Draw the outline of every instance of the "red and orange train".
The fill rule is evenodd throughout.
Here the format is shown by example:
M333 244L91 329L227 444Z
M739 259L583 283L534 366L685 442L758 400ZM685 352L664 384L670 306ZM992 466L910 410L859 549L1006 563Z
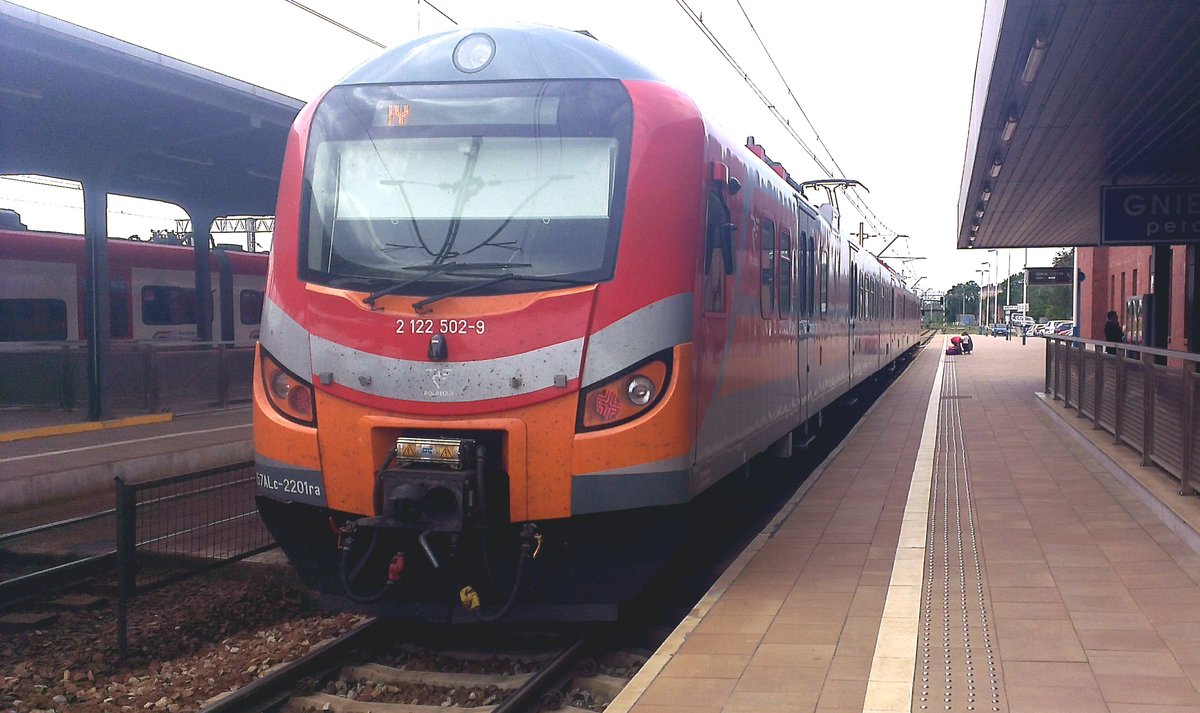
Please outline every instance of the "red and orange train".
M291 131L283 169L255 382L254 426L260 513L304 578L342 605L395 616L447 621L513 618L604 618L640 586L645 562L614 555L616 541L654 539L655 526L764 449L788 454L794 439L814 431L823 411L918 343L919 304L895 273L840 235L761 148L729 139L689 98L632 61L586 35L539 26L447 32L395 48L359 68L303 110Z

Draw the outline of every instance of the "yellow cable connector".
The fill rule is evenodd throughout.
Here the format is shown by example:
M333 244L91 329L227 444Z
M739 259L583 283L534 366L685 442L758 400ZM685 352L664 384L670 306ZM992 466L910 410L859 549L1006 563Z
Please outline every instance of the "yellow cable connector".
M481 601L477 592L471 586L466 586L460 590L459 594L461 602L464 608L473 611L477 610L481 605Z

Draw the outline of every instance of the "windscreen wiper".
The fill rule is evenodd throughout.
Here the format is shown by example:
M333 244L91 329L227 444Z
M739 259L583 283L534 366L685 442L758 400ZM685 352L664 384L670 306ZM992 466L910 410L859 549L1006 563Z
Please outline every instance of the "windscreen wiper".
M434 295L414 303L412 307L419 313L424 313L426 307L442 299L463 294L514 279L529 281L554 283L572 286L591 285L593 281L582 280L571 278L560 278L541 276L529 276L510 273L494 276L459 273L455 276L490 278L483 281L466 285L457 289Z
M364 303L374 307L375 301L381 297L393 293L437 275L462 269L496 269L508 267L529 267L528 263L450 263L434 263L425 265L407 266L400 269L416 271L421 270L423 274L399 281L372 293L363 299Z

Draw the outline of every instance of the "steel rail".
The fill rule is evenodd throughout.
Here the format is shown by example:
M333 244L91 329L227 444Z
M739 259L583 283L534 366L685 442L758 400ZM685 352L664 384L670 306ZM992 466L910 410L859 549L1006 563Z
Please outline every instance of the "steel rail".
M202 708L203 713L241 713L270 710L293 694L293 685L302 678L324 675L340 667L347 654L354 649L364 645L381 632L387 620L372 618L333 640L327 645L309 652L291 662L278 667L249 684Z

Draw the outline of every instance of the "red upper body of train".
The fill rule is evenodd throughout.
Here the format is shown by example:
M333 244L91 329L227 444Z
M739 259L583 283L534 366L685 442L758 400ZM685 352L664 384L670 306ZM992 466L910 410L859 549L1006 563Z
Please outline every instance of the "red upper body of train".
M688 98L638 65L587 36L546 27L451 31L399 47L360 68L300 113L290 136L282 175L255 387L254 427L261 513L311 583L382 611L430 618L458 602L445 595L475 582L488 550L518 551L491 589L503 598L561 604L552 586L525 593L519 580L530 546L545 546L543 574L587 565L561 543L579 537L570 527L597 514L685 504L747 459L813 424L823 409L917 343L918 303L889 269L839 236L758 147L729 139ZM370 547L346 542L370 536Z

